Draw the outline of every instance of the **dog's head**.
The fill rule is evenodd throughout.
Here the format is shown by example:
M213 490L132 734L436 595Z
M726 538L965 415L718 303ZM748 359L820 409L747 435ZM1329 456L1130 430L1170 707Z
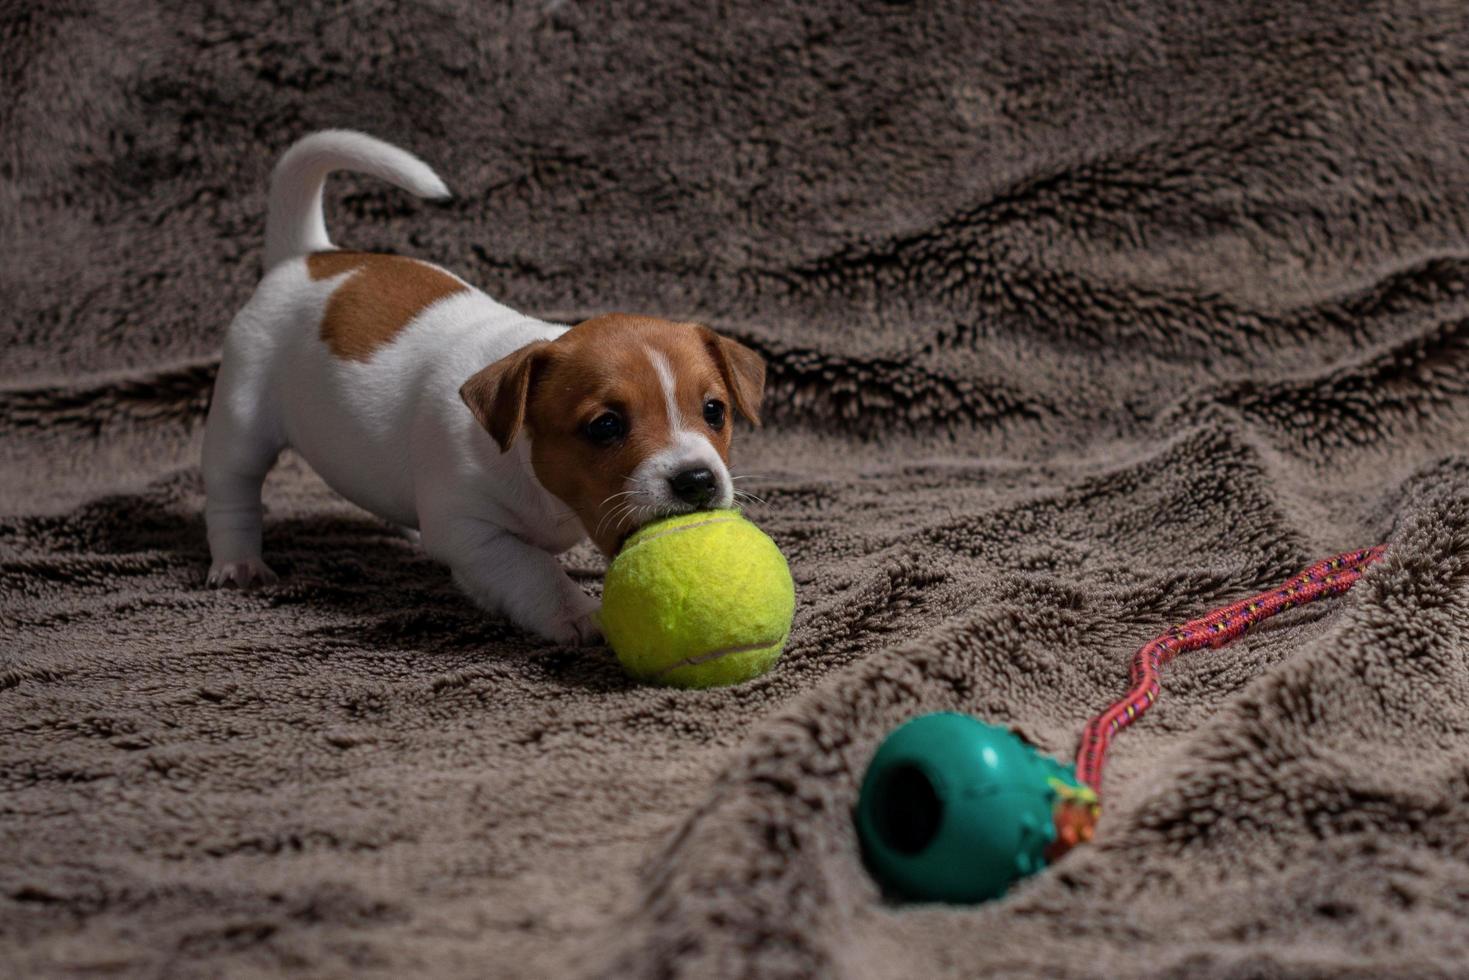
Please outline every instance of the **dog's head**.
M732 417L736 412L757 425L766 369L760 355L702 325L615 313L583 322L552 341L537 341L480 370L461 387L460 396L503 451L509 451L523 428L529 437L532 466L541 485L575 511L597 547L610 556L630 531L658 516L732 505L735 490L728 470Z

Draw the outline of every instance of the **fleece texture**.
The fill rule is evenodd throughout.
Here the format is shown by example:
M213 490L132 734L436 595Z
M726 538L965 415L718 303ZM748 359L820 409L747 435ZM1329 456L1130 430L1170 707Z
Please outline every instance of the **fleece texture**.
M1143 977L1465 976L1469 948L1469 8L1462 0L1217 0L678 2L276 2L63 0L10 6L0 20L0 973L45 975ZM737 434L736 467L764 502L750 512L789 557L799 604L787 651L771 672L740 686L690 693L635 684L604 649L548 648L473 608L412 542L335 497L292 456L267 483L266 557L285 578L265 592L207 592L198 444L222 333L258 278L268 169L294 138L322 127L361 128L421 154L457 195L438 205L347 175L329 185L328 226L339 245L429 257L526 312L570 320L615 309L705 320L769 358L765 427ZM1134 649L1169 626L1282 580L1316 558L1384 541L1389 552L1347 596L1290 613L1225 649L1191 654L1166 669L1162 701L1112 751L1098 841L994 903L964 908L901 905L882 896L859 862L851 812L865 765L884 734L915 713L954 709L1017 728L1044 751L1067 757L1088 717L1122 692ZM595 592L604 564L584 547L566 556L572 574Z

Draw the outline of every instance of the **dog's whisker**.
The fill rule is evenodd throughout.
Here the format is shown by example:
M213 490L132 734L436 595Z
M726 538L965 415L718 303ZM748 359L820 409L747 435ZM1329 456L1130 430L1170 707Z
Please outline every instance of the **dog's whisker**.
M635 500L628 500L621 503L612 513L616 515L611 525L614 528L619 526L638 511L642 505L637 504Z
M616 506L607 514L605 518L609 527L614 528L618 527L622 522L633 505L633 501L623 501Z
M602 515L599 519L593 532L594 537L599 535L611 516L615 511L615 509L606 509L604 500Z
M763 504L767 503L766 499L759 495L743 489L733 488L733 496L737 499L754 501Z
M620 498L636 494L639 490L636 488L622 491L611 494L601 502L600 507L606 507L614 501Z
M593 533L593 537L599 536L602 530L614 516L619 508L615 507L604 511L602 516L599 520Z
M619 514L629 502L625 499L608 509L610 505L622 498L632 497L641 492L641 488L634 485L633 489L621 491L611 494L602 501L599 509L603 509L603 515L599 521L593 533L593 537L599 536L603 528L609 525L615 527L620 520ZM624 478L630 481L632 478Z

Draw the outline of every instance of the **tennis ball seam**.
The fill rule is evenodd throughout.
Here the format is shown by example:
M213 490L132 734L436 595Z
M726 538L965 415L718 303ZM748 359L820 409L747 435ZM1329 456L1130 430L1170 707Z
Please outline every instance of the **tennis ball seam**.
M640 536L629 542L619 553L618 557L633 552L643 545L670 535L693 529L715 525L736 522L738 518L731 516L721 516L710 518L692 523L661 529L647 536Z
M726 647L688 657L661 669L648 676L655 679L681 667L702 665L729 656L745 653L766 650L785 640L783 636L773 640L763 641Z

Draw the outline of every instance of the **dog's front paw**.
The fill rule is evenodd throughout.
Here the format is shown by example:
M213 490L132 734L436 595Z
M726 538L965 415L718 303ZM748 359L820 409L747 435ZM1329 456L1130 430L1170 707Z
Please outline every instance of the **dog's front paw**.
M599 618L600 602L582 593L565 605L537 632L550 641L559 645L576 646L594 645L600 641L602 636Z
M258 557L234 561L213 563L207 578L207 585L211 588L239 588L244 589L275 584L279 579L278 575Z

